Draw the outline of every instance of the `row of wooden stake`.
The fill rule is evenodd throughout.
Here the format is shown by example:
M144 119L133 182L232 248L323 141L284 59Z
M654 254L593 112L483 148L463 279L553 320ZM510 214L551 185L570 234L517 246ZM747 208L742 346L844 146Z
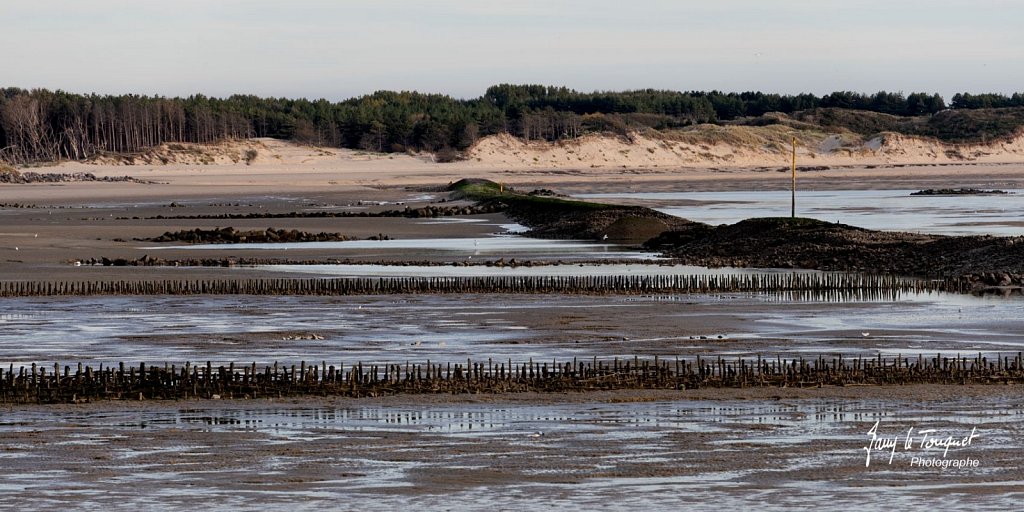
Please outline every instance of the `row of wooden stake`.
M45 296L136 295L329 295L483 293L552 293L597 294L756 292L876 293L887 294L903 292L942 292L963 293L971 290L971 284L963 280L930 280L887 275L865 275L857 273L761 273L728 275L716 274L644 276L515 276L272 279L176 280L40 281L0 281L0 297Z
M842 356L806 358L725 358L721 357L604 359L533 361L496 360L435 363L367 364L314 364L284 365L276 363L259 367L254 363L243 365L184 364L99 366L95 368L79 363L77 367L32 365L0 370L0 399L4 403L63 403L102 400L136 399L261 398L305 395L358 397L434 393L578 392L621 389L690 389L712 387L794 387L860 385L953 384L1024 384L1024 360L1020 354L990 358L981 354L972 357L897 357L851 358Z

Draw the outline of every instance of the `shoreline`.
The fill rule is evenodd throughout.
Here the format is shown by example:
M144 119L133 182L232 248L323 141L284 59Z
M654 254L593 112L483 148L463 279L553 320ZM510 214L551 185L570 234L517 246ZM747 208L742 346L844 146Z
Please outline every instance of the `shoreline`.
M756 167L607 168L517 168L416 162L411 169L394 164L384 164L376 168L353 168L341 163L331 169L310 173L294 173L287 169L251 174L237 166L210 166L218 169L182 168L160 174L158 168L142 169L115 167L112 174L131 176L148 182L80 182L0 184L0 203L10 202L31 203L122 200L127 198L150 200L185 198L251 197L275 193L310 195L365 193L387 197L397 192L426 191L466 177L487 179L519 188L556 186L576 193L599 192L609 187L628 190L642 184L645 191L678 191L682 192L748 190L789 190L790 173ZM997 164L929 164L889 166L856 165L830 168L826 170L798 172L798 190L867 190L901 188L916 190L931 188L1024 188L1024 163ZM49 172L76 172L59 165L45 169ZM104 168L98 165L95 173L100 176Z

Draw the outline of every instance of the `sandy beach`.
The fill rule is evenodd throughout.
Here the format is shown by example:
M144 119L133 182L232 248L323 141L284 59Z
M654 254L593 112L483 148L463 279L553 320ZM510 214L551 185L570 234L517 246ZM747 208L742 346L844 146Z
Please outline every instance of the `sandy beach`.
M404 218L334 219L310 218L227 220L156 220L151 217L303 211L376 211L437 204L447 196L439 190L449 183L465 177L485 178L522 189L547 188L563 193L755 190L782 190L789 187L789 175L783 163L761 153L733 159L725 164L707 159L697 162L680 159L670 149L645 150L646 138L633 142L629 154L640 153L663 159L656 162L631 157L604 163L597 155L611 153L622 156L621 139L588 137L576 143L516 145L503 137L483 139L461 163L433 163L431 155L375 154L341 149L309 147L270 139L248 140L176 151L164 148L147 155L128 158L101 158L91 163L70 162L21 170L44 173L92 173L98 177L130 176L138 182L82 182L1 184L0 191L4 227L0 232L0 279L23 279L33 274L51 277L66 274L68 264L76 259L100 257L137 259L147 254L134 239L156 237L168 231L232 226L237 229L291 229L336 232L359 238L384 234L394 237L473 237L495 232L507 219L500 215L482 216L477 223L424 223ZM1013 143L999 153L958 163L925 151L901 148L895 142L877 154L854 156L804 155L798 163L803 166L830 158L828 166L798 172L801 190L968 187L989 188L1024 188L1024 162ZM544 156L558 152L588 155L582 160L559 163ZM251 149L260 155L247 164L237 155ZM293 258L317 257L299 250L288 255ZM738 148L719 147L718 153L736 152ZM184 257L183 253L166 252L165 258ZM516 152L527 159L509 160Z

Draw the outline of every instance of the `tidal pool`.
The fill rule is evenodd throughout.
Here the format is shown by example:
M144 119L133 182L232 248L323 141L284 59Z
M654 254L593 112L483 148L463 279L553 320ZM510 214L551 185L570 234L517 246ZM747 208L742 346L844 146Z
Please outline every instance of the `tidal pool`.
M145 250L249 250L282 252L290 250L318 250L329 251L343 256L361 251L382 251L397 252L406 251L407 258L415 258L415 251L438 252L465 259L480 258L514 258L547 259L556 258L579 259L656 259L661 256L656 253L628 250L622 245L592 242L538 239L508 234L487 237L469 238L445 238L378 240L359 240L336 242L207 244L144 247Z
M837 222L870 229L956 235L986 234L1004 236L1024 236L1024 190L1008 190L1013 194L983 195L911 196L912 190L844 190L822 191L797 191L797 215L829 222ZM620 193L580 194L575 197L590 199L622 198L647 203L668 214L714 225L729 224L753 217L789 217L791 209L790 191L734 191L730 192L642 193Z

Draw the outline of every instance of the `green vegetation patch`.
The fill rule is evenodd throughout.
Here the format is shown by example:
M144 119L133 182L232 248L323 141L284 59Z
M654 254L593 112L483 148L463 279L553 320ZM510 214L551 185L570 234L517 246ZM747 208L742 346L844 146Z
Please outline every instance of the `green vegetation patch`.
M619 205L576 200L537 194L523 193L512 188L490 180L473 178L458 180L447 188L453 192L456 198L462 198L482 202L492 202L499 201L510 206L525 206L548 207L561 210L598 210L623 207Z

